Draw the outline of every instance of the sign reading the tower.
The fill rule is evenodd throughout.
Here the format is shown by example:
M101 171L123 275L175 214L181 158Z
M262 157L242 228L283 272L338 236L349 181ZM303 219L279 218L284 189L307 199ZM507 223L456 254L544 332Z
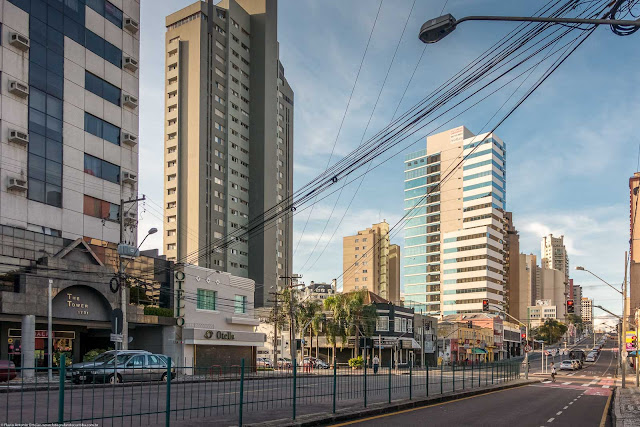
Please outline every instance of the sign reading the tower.
M464 128L465 127L461 126L450 130L450 143L452 144L456 144L460 142L464 139Z

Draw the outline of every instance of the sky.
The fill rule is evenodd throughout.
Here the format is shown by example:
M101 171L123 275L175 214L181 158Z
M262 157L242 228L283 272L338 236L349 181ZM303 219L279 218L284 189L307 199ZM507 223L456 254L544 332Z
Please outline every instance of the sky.
M575 284L583 285L583 295L612 311L621 313L621 297L589 273L572 270L580 264L619 287L624 278L624 254L629 246L629 177L637 170L640 157L640 95L640 61L638 36L618 37L605 27L598 30L497 129L496 134L507 143L507 210L513 212L514 223L520 235L520 252L540 255L540 239L545 234L564 235ZM278 21L279 54L289 82L295 93L294 128L294 188L301 187L386 125L395 114L400 115L510 31L515 24L494 22L466 22L441 42L426 47L416 38L421 23L446 11L457 17L468 15L532 15L543 1L455 0L441 0L381 0L342 0L279 0ZM424 135L418 134L404 145L403 152L369 172L356 194L357 183L316 204L309 218L309 209L294 216L294 272L303 275L304 281L328 282L342 274L342 238L385 219L392 227L403 216L403 154L426 147ZM163 197L164 17L193 2L186 0L143 0L141 10L140 127L140 192L148 196L140 216L140 233L154 226L161 230ZM506 110L490 120L505 101L519 99L526 85L518 91L516 83L448 123L436 122L441 131L463 125L476 134L487 130ZM149 236L143 248L162 248L162 233ZM402 230L391 241L403 246ZM369 37L379 8L379 15L369 43ZM606 314L596 308L595 317Z

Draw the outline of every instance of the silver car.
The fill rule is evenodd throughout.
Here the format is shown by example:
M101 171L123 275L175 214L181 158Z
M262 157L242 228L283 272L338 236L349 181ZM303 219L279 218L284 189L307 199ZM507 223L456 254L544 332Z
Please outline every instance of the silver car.
M90 367L85 370L81 370L78 380L81 381L118 383L136 381L150 381L157 380L166 381L167 377L168 357L164 355L147 353L149 354L118 354L117 358L117 362L112 359L98 366ZM171 378L175 379L175 369L172 362L171 373Z
M82 382L79 379L80 371L92 368L100 365L111 360L115 357L116 351L114 349L100 354L94 360L85 362L75 363L66 368L65 373L66 378L71 380L76 383ZM122 355L129 354L152 354L145 350L124 350L116 352Z

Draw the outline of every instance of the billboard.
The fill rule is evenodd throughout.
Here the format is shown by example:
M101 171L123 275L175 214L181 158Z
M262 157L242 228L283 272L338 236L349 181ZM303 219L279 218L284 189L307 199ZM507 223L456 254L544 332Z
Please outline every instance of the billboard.
M636 350L637 337L635 331L628 331L626 332L625 343L625 347L627 351L631 351Z

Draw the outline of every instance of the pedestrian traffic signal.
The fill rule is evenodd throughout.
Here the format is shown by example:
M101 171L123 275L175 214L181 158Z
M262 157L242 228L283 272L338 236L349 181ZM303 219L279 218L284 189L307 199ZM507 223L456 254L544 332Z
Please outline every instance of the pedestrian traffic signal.
M566 301L567 314L568 313L574 313L575 311L574 300L572 299L570 299Z
M489 310L489 300L487 299L483 299L482 304L482 308L483 312L488 312Z
M526 334L527 333L523 332L521 334L521 341L526 341Z

